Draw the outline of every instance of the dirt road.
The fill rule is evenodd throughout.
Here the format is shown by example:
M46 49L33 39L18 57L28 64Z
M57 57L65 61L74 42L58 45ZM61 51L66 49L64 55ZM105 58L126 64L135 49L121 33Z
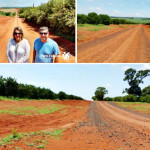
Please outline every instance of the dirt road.
M126 28L120 31L118 31L111 33L99 38L86 42L87 43L78 44L77 59L78 63L149 63L150 61L150 26L142 25L136 25L138 26L134 26ZM91 37L92 39L92 34Z
M34 27L30 25L25 22L24 23L24 19L18 18L17 14L14 18L10 17L8 17L0 16L0 63L6 63L8 62L6 54L6 50L7 44L10 38L12 38L12 34L14 27L18 26L22 28L24 33L24 37L28 40L31 47L29 60L30 64L32 62L33 52L33 48L34 40L39 37L38 31L38 27ZM61 55L60 59L60 63L74 63L75 61L75 44L69 41L58 36L54 36L51 32L49 37L55 40L58 44L60 49ZM63 52L71 52L69 53L73 56L68 60L64 60L62 56Z
M48 114L13 115L9 114L0 114L0 138L4 137L12 133L12 129L16 129L20 133L29 133L37 131L40 133L42 131L52 131L58 129L65 129L62 136L59 140L54 138L54 139L46 135L39 135L33 134L27 137L20 138L19 140L13 140L10 145L9 141L5 146L1 144L1 138L0 141L0 149L5 150L9 149L11 150L15 150L15 146L26 150L33 150L39 149L36 147L37 138L39 142L40 141L46 140L45 148L42 149L50 150L48 149L57 150L63 149L68 150L150 150L150 115L137 112L128 109L122 108L114 103L108 102L101 102L79 101L72 100L70 101L19 101L21 102L13 101L0 101L0 109L4 112L18 108L18 110L23 107L24 108L35 107L39 110L44 107L47 107L51 105L63 105L64 107L58 111ZM29 113L32 110L28 110Z

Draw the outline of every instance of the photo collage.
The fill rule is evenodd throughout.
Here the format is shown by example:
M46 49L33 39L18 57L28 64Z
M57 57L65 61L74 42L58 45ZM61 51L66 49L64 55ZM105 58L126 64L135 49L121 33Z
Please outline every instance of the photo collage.
M0 0L0 150L150 150L150 16L150 0L127 0L125 1L109 0L9 0Z

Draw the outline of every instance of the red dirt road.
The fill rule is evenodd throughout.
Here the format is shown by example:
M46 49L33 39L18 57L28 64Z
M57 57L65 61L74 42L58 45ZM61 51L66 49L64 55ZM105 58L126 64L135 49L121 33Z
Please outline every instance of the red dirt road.
M6 52L6 50L7 44L10 38L12 38L12 35L14 27L18 26L22 28L24 33L24 37L28 40L31 48L30 53L29 61L30 63L32 62L33 54L33 50L34 40L39 37L38 30L39 27L34 27L30 25L23 21L25 20L17 17L18 16L14 17L8 17L0 16L0 63L8 63ZM61 55L60 59L60 63L75 63L75 45L74 43L62 38L58 36L53 35L51 32L49 37L56 41L58 43ZM62 56L63 52L71 52L69 53L73 56L68 60L64 60Z
M90 36L91 40L89 41L79 42L77 49L78 49L77 54L77 62L80 63L149 63L150 61L150 26L142 25L139 25L135 26L130 26L127 28L123 28L122 30L118 30L106 33L105 35L101 36L102 31L98 31L99 35L99 38L96 34L96 38L92 37L92 33Z
M24 132L39 131L44 130L49 131L57 129L67 129L64 133L63 137L59 140L48 138L46 146L44 149L49 150L58 150L62 149L69 150L138 150L146 150L150 149L150 115L137 112L128 109L122 108L115 104L110 102L99 102L79 101L26 101L20 102L0 101L0 106L4 106L3 109L8 109L8 105L11 109L15 106L35 106L39 108L46 105L53 104L61 104L65 106L65 111L63 110L49 114L35 115L26 116L22 115L17 116L7 115L0 115L0 138L10 133L11 133L12 128L16 129L20 132ZM5 150L7 149L14 150L16 146L26 150L35 149L35 147L31 147L26 144L30 140L30 144L33 139L21 139L13 144L7 145L6 147L0 146L0 149Z

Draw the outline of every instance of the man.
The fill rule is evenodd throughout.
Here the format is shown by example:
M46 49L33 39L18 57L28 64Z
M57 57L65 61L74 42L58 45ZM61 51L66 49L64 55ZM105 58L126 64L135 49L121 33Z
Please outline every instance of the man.
M37 38L34 43L33 60L33 64L34 62L37 63L57 63L59 58L59 53L60 55L58 44L53 40L49 38L48 39L49 34L48 27L40 27L39 31L40 37L41 38Z

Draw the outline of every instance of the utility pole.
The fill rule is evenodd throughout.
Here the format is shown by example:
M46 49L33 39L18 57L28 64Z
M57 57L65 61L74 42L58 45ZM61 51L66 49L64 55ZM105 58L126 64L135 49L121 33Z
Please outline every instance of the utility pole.
M34 2L33 4L33 9L34 7Z

